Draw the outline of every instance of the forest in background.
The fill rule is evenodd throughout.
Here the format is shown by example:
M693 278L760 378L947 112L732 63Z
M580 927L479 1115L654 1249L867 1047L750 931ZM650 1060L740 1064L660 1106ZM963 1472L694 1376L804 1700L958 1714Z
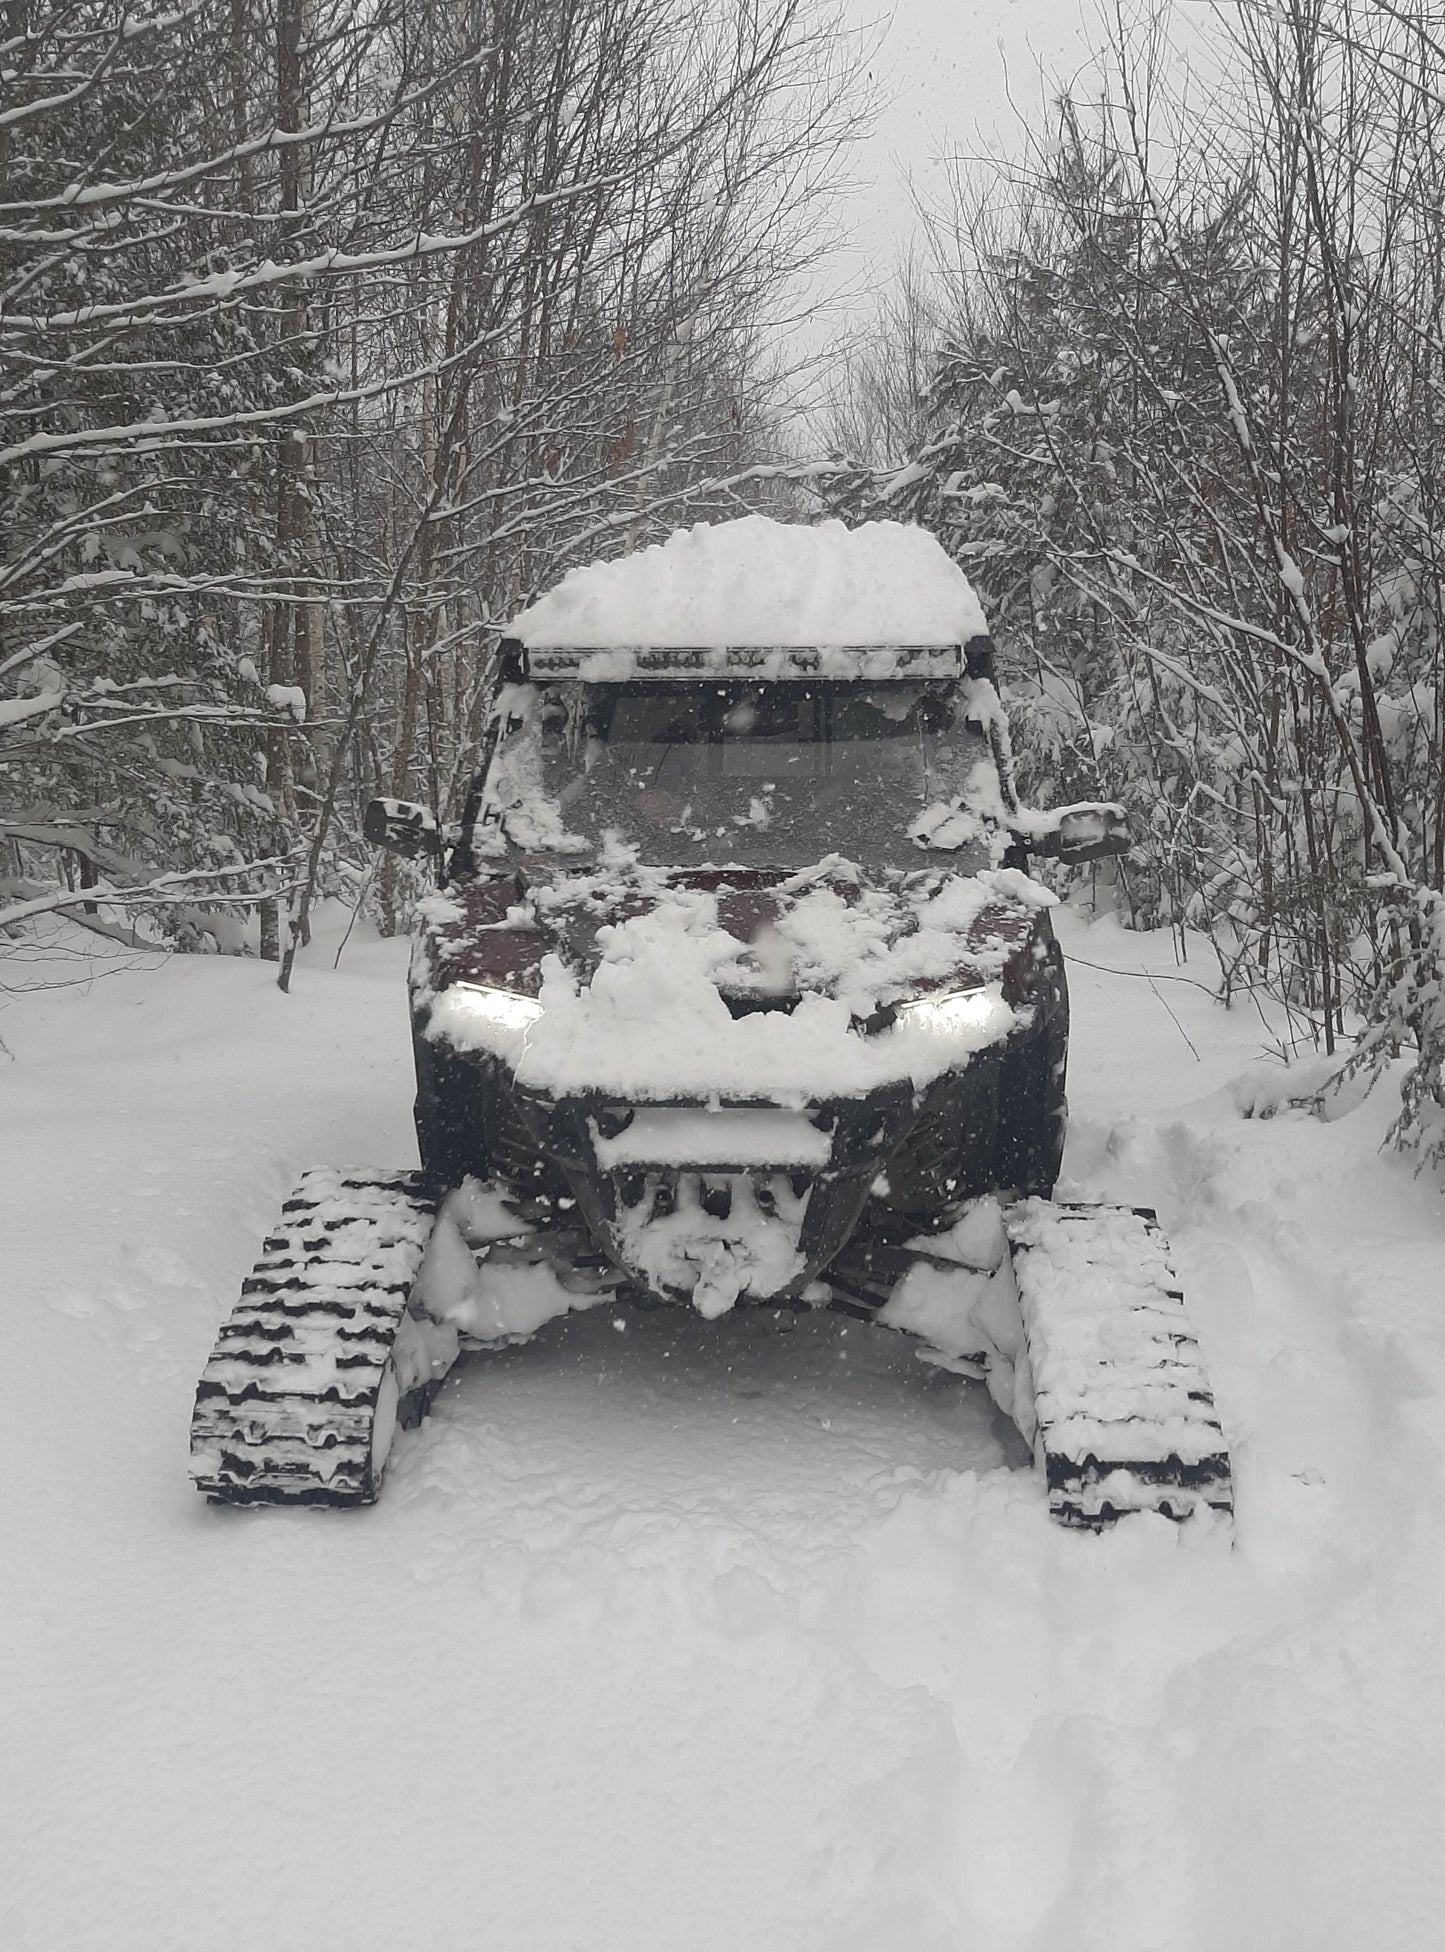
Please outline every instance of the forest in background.
M1166 9L1108 7L1100 93L1060 99L1050 131L1021 162L963 169L834 388L828 432L846 468L827 498L849 520L892 514L932 528L979 589L994 627L1024 795L1046 805L1102 796L1128 807L1133 841L1114 892L1126 920L1206 932L1226 999L1265 989L1289 1003L1299 1039L1368 1067L1410 1049L1400 1136L1445 1161L1445 751L1445 37L1437 8L1359 0L1273 0L1218 10L1217 78L1207 84L1170 54Z
M182 946L259 949L281 959L301 885L354 894L369 866L359 813L374 792L456 809L476 751L485 674L501 625L569 566L756 503L778 445L778 318L828 237L827 193L858 109L850 42L810 0L188 0L119 12L94 0L3 0L0 178L0 927L64 906L87 926L129 937L140 915ZM406 893L388 856L373 894L388 932L405 922Z
M302 889L358 896L372 870L359 812L376 791L455 811L475 751L484 678L501 626L568 567L749 506L923 522L968 572L994 621L1024 791L1043 804L1106 796L1128 806L1134 839L1114 893L1131 922L1204 930L1227 998L1265 987L1291 1004L1300 1037L1366 1065L1411 1050L1400 1135L1445 1158L1445 767L1442 744L1445 493L1445 38L1422 0L1253 0L1219 10L1220 79L1207 87L1166 55L1166 9L1104 7L1098 93L1066 97L1022 161L968 164L839 362L823 422L787 419L780 323L826 245L836 183L863 110L857 49L811 0L182 0L118 16L93 0L3 0L0 118L0 932L60 907L90 928L283 957ZM389 856L367 893L385 930L404 926L409 890Z

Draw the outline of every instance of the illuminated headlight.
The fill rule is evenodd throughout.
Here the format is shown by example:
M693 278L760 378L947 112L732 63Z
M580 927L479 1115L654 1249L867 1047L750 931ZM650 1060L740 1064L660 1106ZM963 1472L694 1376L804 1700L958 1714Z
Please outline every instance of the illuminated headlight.
M450 1007L466 1020L514 1033L525 1032L542 1016L542 1006L536 999L488 986L468 983L453 983L444 993Z
M897 1005L894 1021L899 1029L914 1028L941 1035L956 1035L986 1030L997 1020L1004 1007L999 996L987 988L948 992Z

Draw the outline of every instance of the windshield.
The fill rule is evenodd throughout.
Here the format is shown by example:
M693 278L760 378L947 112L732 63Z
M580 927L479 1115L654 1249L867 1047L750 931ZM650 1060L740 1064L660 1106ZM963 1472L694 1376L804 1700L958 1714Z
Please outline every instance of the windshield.
M660 865L801 866L832 850L861 862L909 864L923 847L957 849L986 838L980 815L997 815L997 785L987 743L976 727L964 723L956 686L950 683L748 682L697 683L556 684L521 688L526 698L498 752L488 789L506 839L526 851L577 853L609 840L637 846L642 859Z

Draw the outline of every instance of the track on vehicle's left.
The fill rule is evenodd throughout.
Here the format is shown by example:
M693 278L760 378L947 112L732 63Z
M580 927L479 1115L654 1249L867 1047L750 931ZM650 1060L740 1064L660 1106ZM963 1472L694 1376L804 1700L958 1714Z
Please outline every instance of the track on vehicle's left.
M198 1386L191 1431L192 1476L210 1499L230 1503L354 1506L372 1502L378 1493L397 1423L420 1411L423 1394L405 1357L407 1302L437 1216L437 1189L418 1171L318 1169L305 1173L224 1325Z

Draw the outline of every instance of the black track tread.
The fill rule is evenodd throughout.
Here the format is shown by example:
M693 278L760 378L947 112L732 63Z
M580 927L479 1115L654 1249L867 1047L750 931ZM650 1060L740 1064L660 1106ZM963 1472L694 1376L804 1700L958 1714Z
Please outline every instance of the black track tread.
M307 1173L282 1210L282 1222L267 1235L263 1254L218 1338L197 1388L191 1435L192 1475L209 1498L226 1503L355 1506L376 1498L370 1443L380 1384L437 1209L437 1190L421 1173L319 1168Z
M1202 1507L1230 1515L1234 1500L1228 1450L1167 1246L1151 1209L1075 1205L1030 1198L1007 1209L1005 1216L1035 1388L1038 1432L1035 1445L1053 1516L1066 1525L1099 1530L1129 1511L1153 1510L1179 1521Z

